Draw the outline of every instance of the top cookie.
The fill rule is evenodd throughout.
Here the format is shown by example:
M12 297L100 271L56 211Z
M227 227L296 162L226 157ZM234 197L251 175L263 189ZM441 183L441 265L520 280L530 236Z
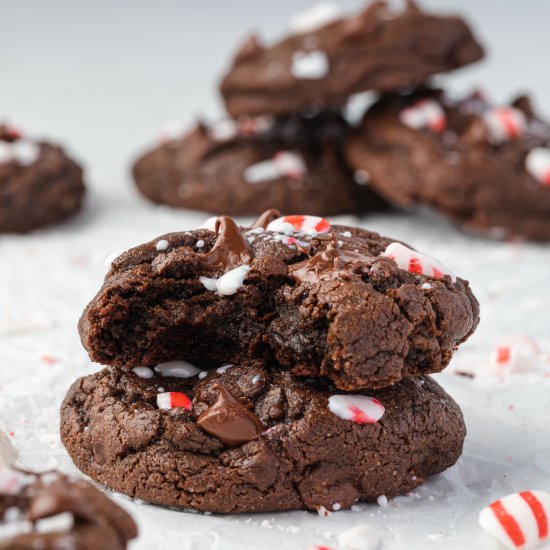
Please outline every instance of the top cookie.
M406 9L399 13L394 12L383 2L375 1L357 15L343 18L336 7L332 8L322 4L292 19L294 33L274 46L263 46L254 35L247 40L236 55L232 66L221 82L221 90L228 112L233 116L296 112L306 108L342 104L352 94L368 90L390 91L420 84L432 75L457 68L479 60L484 53L465 22L459 17L430 15L419 10L413 2L408 1Z
M389 386L402 378L440 371L448 364L454 349L472 333L478 322L478 304L466 281L455 277L436 260L389 239L363 229L330 225L325 219L308 216L275 217L274 212L267 212L250 228L240 228L228 217L212 218L207 228L167 235L128 251L114 261L99 293L87 307L80 321L80 335L93 361L105 364L130 367L193 358L227 361L258 357L275 360L298 375L329 377L342 390Z

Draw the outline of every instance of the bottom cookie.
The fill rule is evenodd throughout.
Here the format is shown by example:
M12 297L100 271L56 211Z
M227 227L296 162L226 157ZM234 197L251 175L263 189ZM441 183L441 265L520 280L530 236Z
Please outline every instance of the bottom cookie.
M113 489L153 503L220 513L269 512L299 509L345 509L359 501L372 501L383 495L390 497L411 491L431 476L455 464L461 453L466 430L459 406L430 378L406 379L391 387L375 391L346 394L321 381L294 379L289 373L257 363L223 367L202 373L191 365L171 363L153 369L138 367L133 372L111 367L76 381L68 392L61 409L61 438L76 465L87 475Z
M56 549L89 550L103 549L116 550L125 550L128 541L137 536L137 527L129 515L88 482L54 472L37 474L12 468L0 461L0 550L52 550Z

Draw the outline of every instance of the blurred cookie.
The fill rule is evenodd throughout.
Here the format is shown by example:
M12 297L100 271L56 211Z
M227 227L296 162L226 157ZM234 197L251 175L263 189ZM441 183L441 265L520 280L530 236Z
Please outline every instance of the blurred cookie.
M375 501L381 494L390 497L411 491L425 482L426 478L453 465L461 454L466 428L458 405L429 377L405 380L384 390L346 394L321 381L300 381L281 369L270 368L260 363L229 364L206 374L188 364L166 366L157 372L143 366L132 371L110 367L74 382L61 408L61 438L76 465L89 476L111 488L152 503L219 513L270 512L300 509L336 510L348 508L358 501Z
M384 207L385 203L365 186L355 181L351 172L343 160L343 144L349 128L339 113L316 113L310 117L298 116L277 120L270 117L242 118L235 121L228 119L210 126L199 124L190 132L170 130L163 137L163 143L137 160L133 168L134 179L140 192L154 202L215 213L226 212L232 215L256 215L271 207L291 211L300 211L316 215L330 215L373 211Z
M59 549L86 550L125 550L129 541L137 536L137 527L129 515L111 501L108 497L84 480L70 477L56 472L50 472L39 474L12 468L0 463L0 550L55 550Z
M355 168L368 170L372 187L396 205L427 204L443 212L463 226L499 237L522 237L540 241L550 239L550 126L535 114L528 99L522 96L509 106L494 106L478 93L459 101L451 99L440 91L427 90L410 95L396 95L385 97L367 111L361 127L349 141L347 149L349 160Z
M64 221L80 209L85 191L82 168L66 155L61 147L48 142L38 141L21 136L19 132L8 126L0 125L0 233L23 233Z
M312 106L342 105L351 94L368 90L392 91L421 84L431 75L455 69L481 59L483 52L465 22L458 17L432 15L422 11L410 0L403 11L392 10L385 2L374 1L358 14L345 18L336 7L329 7L324 3L292 19L293 34L273 46L265 46L255 37L248 39L237 54L231 67L221 83L221 92L231 116L297 112Z

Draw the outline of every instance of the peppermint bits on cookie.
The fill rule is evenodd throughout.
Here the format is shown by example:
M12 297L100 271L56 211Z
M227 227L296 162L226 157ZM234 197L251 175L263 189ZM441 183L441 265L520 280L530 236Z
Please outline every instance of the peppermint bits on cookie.
M331 412L340 418L351 421L358 424L374 424L380 420L385 412L385 408L378 399L361 395L332 395L328 401L328 406Z
M527 155L525 161L525 167L528 173L536 180L543 185L550 186L550 148L538 147L531 150Z
M164 410L168 410L176 408L183 408L187 410L191 410L192 406L192 402L186 394L179 392L165 392L157 394L157 404L158 408Z
M419 129L426 128L436 133L442 132L447 128L447 123L445 113L439 102L433 99L427 98L418 101L409 107L402 110L400 114L400 121L407 126L414 129Z
M449 269L436 259L426 254L415 251L398 242L392 242L386 249L383 255L395 261L399 268L410 272L429 276L438 279L448 275L452 282L456 282L456 277Z
M550 508L550 494L543 491L523 491L506 496L498 500L481 510L479 517L479 523L482 528L509 548L521 548L525 549L534 548L548 538L549 534Z
M525 114L517 108L507 106L503 107L497 107L490 109L484 114L482 118L488 133L489 140L494 144L498 145L522 136L527 128L527 120Z
M286 234L292 234L295 232L302 232L316 234L321 234L328 233L331 229L329 222L325 219L317 216L299 215L291 215L278 218L274 220L267 225L267 230Z

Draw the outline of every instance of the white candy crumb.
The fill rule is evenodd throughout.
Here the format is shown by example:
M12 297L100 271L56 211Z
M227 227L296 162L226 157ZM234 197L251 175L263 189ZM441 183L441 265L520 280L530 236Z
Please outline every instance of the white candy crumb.
M154 374L153 370L151 368L142 366L139 366L132 369L132 370L138 377L146 379L152 378Z
M333 511L339 511L341 508L341 504L336 502L337 503L334 503L332 507Z
M340 235L344 236L342 237L351 238L352 236L352 235L350 231L346 231Z
M216 369L217 374L218 373L225 373L226 371L234 366L233 364L226 364Z
M298 79L319 79L325 77L329 71L329 62L328 58L324 52L320 50L315 50L308 52L300 51L293 54L291 70L292 75Z
M204 371L202 372L198 375L199 379L204 379L207 375L208 374L207 371Z
M377 499L377 504L382 507L387 507L388 505L388 500L386 496L384 495L380 495Z
M196 246L197 248L201 248L205 246L205 244L204 240L201 239L196 242Z
M338 546L339 550L374 550L380 546L380 537L377 532L367 525L365 523L354 527L342 533L338 539Z
M258 383L259 379L260 381L261 376L259 375L255 375L252 379L252 383L254 384Z
M432 288L431 284L427 283L423 283L421 286L422 289L430 289Z
M206 289L213 292L216 291L223 296L235 294L243 285L246 275L251 268L247 265L243 265L227 272L217 279L201 276L199 279L200 281Z
M163 251L167 250L169 246L169 242L166 240L164 239L160 239L156 244L156 250L159 251Z

